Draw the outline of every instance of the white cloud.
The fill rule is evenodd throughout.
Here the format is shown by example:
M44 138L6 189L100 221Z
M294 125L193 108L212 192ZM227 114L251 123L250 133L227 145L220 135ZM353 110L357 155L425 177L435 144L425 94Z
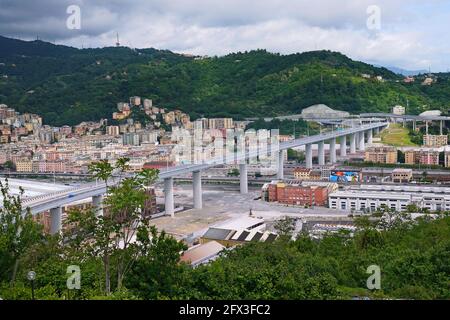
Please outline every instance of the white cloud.
M9 5L0 17L0 28L7 25L2 22L8 21L8 30L13 34L24 33L31 28L30 36L41 31L46 35L56 37L61 42L79 47L83 45L97 46L114 45L116 31L120 33L122 44L134 47L153 47L197 54L222 55L230 52L264 48L274 52L289 53L320 49L339 51L353 58L406 68L427 68L431 65L442 70L447 68L446 54L450 51L449 36L441 30L448 30L449 22L445 18L450 9L444 0L431 0L425 4L419 0L222 0L110 0L60 0L40 0L41 7L36 9L36 18L32 20L32 14L25 9L22 0L12 1L0 0L0 4L6 1ZM61 29L67 14L55 9L70 3L76 3L81 6L83 19L80 33ZM366 29L367 7L373 3L381 8L381 29L377 34ZM16 24L10 24L15 3L19 12L26 12L27 21L17 18ZM45 2L54 7L46 15ZM429 12L443 17L439 19L430 19Z

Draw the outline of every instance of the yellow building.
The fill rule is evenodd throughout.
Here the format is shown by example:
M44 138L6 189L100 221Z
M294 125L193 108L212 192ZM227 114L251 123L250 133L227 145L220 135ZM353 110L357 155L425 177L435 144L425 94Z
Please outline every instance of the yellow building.
M398 182L400 183L409 182L411 181L413 177L413 173L412 169L401 168L397 168L393 170L391 175L393 183L394 182Z
M308 180L310 179L310 175L311 169L303 168L295 168L293 171L293 172L295 179L300 180Z
M365 152L365 161L367 162L380 163L393 164L397 163L398 160L397 155L397 150L395 147L389 146L377 145L373 145L375 146L368 147Z
M16 171L19 172L33 172L33 164L31 160L21 160L16 162Z

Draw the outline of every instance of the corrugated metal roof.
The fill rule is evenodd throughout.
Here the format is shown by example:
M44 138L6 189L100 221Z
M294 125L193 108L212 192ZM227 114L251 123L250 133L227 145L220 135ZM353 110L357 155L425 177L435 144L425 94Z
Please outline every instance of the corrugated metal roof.
M181 261L195 265L194 264L204 261L213 257L223 250L225 247L219 243L215 241L211 241L206 243L192 248L184 252L180 259Z
M230 238L235 232L234 230L225 229L213 228L209 228L206 232L202 237L204 238L216 240L226 240Z

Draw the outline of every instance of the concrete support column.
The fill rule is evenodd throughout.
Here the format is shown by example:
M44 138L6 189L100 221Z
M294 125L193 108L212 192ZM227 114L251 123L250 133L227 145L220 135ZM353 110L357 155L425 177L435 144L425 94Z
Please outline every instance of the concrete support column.
M340 139L340 156L342 157L346 157L347 151L347 137L345 136L341 136Z
M425 121L426 127L426 135L428 135L428 121Z
M365 149L365 135L364 131L362 131L358 134L360 135L359 142L359 149L360 151L364 151Z
M53 235L58 233L61 231L62 219L62 209L61 207L57 207L50 210L50 217L51 221L50 228L50 234Z
M369 129L367 132L367 142L368 144L372 144L373 142L373 133L372 129Z
M332 164L336 163L336 138L332 138L330 141L330 157L329 162Z
M326 165L325 164L325 158L324 145L324 141L320 141L318 144L318 161L320 166Z
M202 190L201 177L201 173L200 171L196 171L194 172L193 173L193 192L194 208L197 209L201 209L202 207Z
M306 168L312 169L312 145L310 144L306 144L305 148L306 152L305 151L306 164Z
M248 192L248 183L247 168L247 164L245 163L239 165L240 179L240 193L243 194L247 194Z
M356 152L356 134L354 133L350 135L350 154L355 154Z
M440 123L440 135L443 135L443 120L441 120Z
M413 130L415 133L416 129L416 120L413 120Z
M280 150L279 152L278 150L278 166L277 175L277 179L284 179L284 150Z
M165 214L174 217L174 206L173 185L173 178L171 177L169 178L164 179L164 185L165 205Z

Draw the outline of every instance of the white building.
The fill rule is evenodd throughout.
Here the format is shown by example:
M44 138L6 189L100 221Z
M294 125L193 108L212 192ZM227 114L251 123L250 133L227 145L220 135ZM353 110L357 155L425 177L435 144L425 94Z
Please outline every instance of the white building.
M389 208L398 211L405 211L407 206L413 204L420 208L425 208L432 211L445 210L450 210L450 188L415 186L360 185L362 186L353 186L344 191L338 191L334 192L329 195L329 207L333 209L348 210L359 212L370 211L374 211L384 205Z
M405 107L400 105L397 105L392 108L392 113L396 115L404 115L406 110L405 111Z

